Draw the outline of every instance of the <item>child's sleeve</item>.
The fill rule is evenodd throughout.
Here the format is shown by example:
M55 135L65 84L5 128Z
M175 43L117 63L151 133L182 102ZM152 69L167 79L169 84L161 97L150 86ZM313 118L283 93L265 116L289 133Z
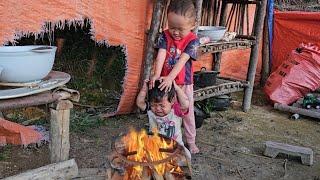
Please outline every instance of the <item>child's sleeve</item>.
M164 32L159 36L156 46L157 49L167 49L167 42L166 37Z
M198 57L197 50L200 44L199 39L197 38L191 41L190 42L185 49L184 52L185 53L189 55L191 59L196 60L197 60Z
M179 116L180 117L181 117L188 114L189 110L182 111L181 108L180 104L176 102L173 104L173 107L175 115Z

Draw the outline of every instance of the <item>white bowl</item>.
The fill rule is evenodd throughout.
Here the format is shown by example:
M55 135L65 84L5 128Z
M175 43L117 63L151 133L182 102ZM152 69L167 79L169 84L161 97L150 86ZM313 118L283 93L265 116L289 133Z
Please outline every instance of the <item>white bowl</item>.
M222 26L199 26L198 30L198 34L199 38L204 37L209 37L210 39L210 41L218 41L222 39L226 31L226 28Z
M40 80L47 76L52 69L55 57L56 47L54 46L42 46L44 45L39 46L0 46L0 82L28 82L33 81Z

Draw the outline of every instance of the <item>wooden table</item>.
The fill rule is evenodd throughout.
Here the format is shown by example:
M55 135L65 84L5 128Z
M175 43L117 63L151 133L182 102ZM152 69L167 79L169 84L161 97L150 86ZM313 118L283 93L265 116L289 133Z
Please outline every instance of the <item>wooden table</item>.
M50 140L49 144L50 156L50 161L53 163L68 160L69 156L70 143L69 140L70 109L74 108L73 107L73 103L70 101L78 101L80 96L77 91L64 88L56 88L56 89L48 91L38 94L22 97L12 99L0 100L0 111L25 107L42 105L49 104L50 112Z

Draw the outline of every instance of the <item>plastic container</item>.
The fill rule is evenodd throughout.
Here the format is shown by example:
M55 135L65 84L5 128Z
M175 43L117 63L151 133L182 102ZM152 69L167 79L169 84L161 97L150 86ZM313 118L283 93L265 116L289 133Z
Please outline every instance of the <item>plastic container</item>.
M222 26L199 26L198 30L198 34L199 38L205 37L209 37L210 39L210 41L218 41L222 39L226 31L226 28Z
M17 83L22 82L29 82L43 79L44 77L48 75L52 68L54 63L56 48L55 46L35 45L37 46L4 46L0 47L0 82L13 82Z

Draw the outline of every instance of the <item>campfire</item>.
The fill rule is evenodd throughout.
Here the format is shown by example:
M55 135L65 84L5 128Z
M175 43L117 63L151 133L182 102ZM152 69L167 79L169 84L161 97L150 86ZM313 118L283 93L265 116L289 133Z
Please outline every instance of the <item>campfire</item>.
M184 148L175 141L164 137L158 134L149 135L146 131L143 130L139 132L132 130L130 132L115 141L113 147L114 151L110 158L111 165L112 169L109 173L109 179L115 180L120 179L130 180L132 179L136 180L145 179L167 179L165 180L174 179L184 179L190 177L191 173L190 163L188 161L184 153ZM187 165L184 167L180 167L181 162Z

